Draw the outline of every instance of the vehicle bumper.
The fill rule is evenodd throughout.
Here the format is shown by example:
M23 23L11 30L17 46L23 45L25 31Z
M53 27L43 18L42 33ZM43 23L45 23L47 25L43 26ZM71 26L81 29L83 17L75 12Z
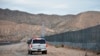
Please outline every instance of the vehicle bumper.
M35 52L47 51L47 49L39 49L31 48L33 49L29 49L29 51L37 51Z

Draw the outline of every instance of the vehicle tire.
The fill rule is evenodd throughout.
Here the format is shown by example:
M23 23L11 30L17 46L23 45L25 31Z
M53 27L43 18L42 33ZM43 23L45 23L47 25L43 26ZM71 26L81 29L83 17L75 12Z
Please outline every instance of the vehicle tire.
M47 51L42 51L42 54L47 54Z
M30 54L30 51L28 51L28 54Z
M28 51L28 54L32 55L32 51Z

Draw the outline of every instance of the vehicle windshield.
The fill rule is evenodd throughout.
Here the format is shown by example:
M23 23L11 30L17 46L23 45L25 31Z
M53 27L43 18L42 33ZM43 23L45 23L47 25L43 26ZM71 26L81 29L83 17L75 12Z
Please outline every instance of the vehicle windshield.
M44 44L45 42L45 40L33 40L33 43L37 43Z

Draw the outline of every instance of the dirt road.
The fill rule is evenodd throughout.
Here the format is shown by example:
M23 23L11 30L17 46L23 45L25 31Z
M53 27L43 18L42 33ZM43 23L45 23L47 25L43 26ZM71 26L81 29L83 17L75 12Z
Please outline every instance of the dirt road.
M27 52L27 44L25 43L20 43L16 44L8 45L0 46L0 56L85 56L85 51L78 50L74 49L64 48L57 48L53 46L49 45L47 49L48 49L48 54L46 55L44 55L40 53L33 53L33 55L28 55ZM100 55L97 55L93 53L89 52L88 53L87 52L88 56L100 56Z

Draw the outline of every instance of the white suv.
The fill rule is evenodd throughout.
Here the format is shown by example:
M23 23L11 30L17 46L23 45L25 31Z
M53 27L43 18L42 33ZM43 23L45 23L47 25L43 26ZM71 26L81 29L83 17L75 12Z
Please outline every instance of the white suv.
M47 54L47 47L46 40L42 38L35 38L28 40L27 44L28 42L28 54L32 54L32 52L42 52L42 54Z

